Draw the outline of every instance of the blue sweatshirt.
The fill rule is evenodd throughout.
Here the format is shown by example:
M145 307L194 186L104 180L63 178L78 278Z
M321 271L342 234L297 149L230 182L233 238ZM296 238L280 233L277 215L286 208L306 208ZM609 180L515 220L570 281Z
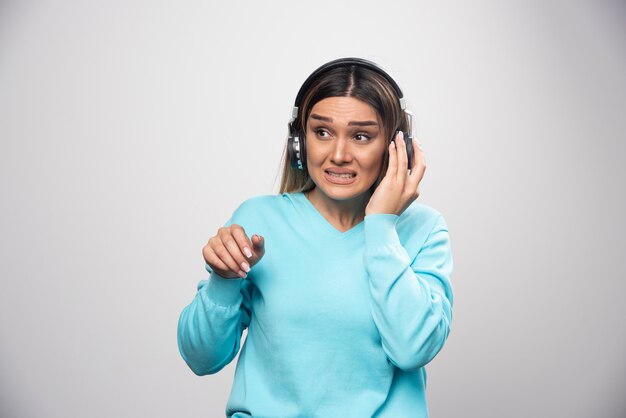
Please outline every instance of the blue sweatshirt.
M302 193L258 196L245 201L226 224L240 224L249 237L256 233L265 237L265 256L251 269L246 279L226 279L207 268L211 277L200 282L195 299L182 311L178 326L178 345L183 358L196 375L216 374L238 354L243 329L249 329L236 366L233 386L226 407L227 417L359 417L427 417L425 365L440 351L449 334L453 299L450 279L453 263L447 226L441 214L428 206L415 202L399 216L388 214L369 215L350 230L341 233L325 219Z

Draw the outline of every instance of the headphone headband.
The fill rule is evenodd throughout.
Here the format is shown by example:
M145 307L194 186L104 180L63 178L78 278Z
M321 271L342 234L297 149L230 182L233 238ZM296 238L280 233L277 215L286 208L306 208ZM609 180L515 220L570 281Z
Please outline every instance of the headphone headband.
M370 61L364 59L351 57L353 58L344 58L336 59L325 64L316 69L305 81L301 87L296 97L292 113L292 122L297 118L299 108L304 95L308 90L311 85L320 75L326 72L339 67L347 67L355 65L361 67L366 68L375 72L384 77L390 84L397 94L402 110L405 110L406 106L401 89L392 77L380 67L376 64Z

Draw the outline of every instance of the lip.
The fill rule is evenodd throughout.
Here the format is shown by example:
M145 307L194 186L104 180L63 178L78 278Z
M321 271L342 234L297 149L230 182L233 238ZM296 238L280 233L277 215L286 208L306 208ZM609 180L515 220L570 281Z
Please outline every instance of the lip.
M356 172L352 170L345 169L339 168L333 168L331 169L326 169L325 172L330 172L338 174L352 174L356 175Z
M331 183L341 185L348 185L354 183L356 180L356 173L350 170L340 169L334 169L330 170L324 170L324 175L326 180ZM329 174L329 172L340 174L344 174L348 173L350 174L354 174L354 177L348 178L343 178L335 177Z

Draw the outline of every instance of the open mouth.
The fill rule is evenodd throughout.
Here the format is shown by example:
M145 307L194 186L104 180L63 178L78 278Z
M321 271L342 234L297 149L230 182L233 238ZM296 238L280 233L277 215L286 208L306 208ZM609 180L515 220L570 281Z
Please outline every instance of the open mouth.
M329 171L325 171L328 175L335 178L350 179L355 177L357 175L354 173L337 173Z

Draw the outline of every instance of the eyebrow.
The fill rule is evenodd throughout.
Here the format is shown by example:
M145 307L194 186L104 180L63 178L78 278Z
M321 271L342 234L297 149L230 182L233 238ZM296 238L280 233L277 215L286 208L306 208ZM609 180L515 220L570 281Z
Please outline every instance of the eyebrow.
M376 126L379 124L375 121L350 121L347 126ZM310 118L331 123L333 122L333 119L329 117L323 116L316 114L312 114L311 113Z

